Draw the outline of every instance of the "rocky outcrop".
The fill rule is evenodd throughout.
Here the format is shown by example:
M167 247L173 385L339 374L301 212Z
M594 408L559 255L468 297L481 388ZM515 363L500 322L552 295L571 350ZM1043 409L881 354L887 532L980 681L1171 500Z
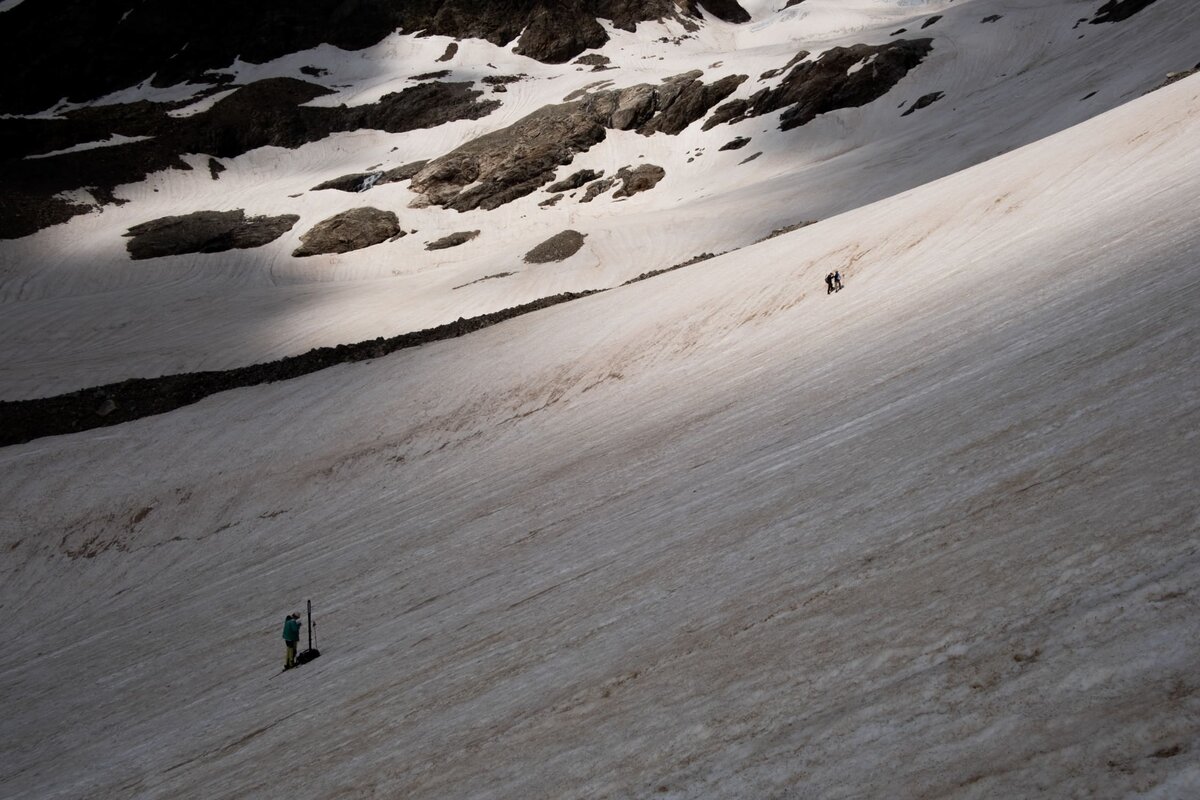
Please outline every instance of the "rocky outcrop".
M582 55L571 63L582 66L591 66L593 72L598 71L603 71L609 68L611 61L608 57L598 53Z
M655 187L665 176L665 170L657 165L643 164L635 168L623 167L616 173L616 178L622 182L622 186L613 194L614 198L630 197L636 194L647 191Z
M530 250L524 257L524 262L537 264L562 261L574 255L583 246L586 235L576 231L568 229L556 234Z
M944 92L937 91L920 96L901 116L907 116L915 112L928 106L944 97Z
M321 221L301 236L301 246L292 253L296 257L305 257L313 255L350 252L383 242L402 232L397 217L393 212L369 207L363 207L346 211Z
M695 13L695 7L698 6L713 16L726 22L735 23L744 23L750 21L750 14L735 0L697 0L688 4L688 9Z
M412 180L411 188L423 196L418 205L437 205L462 211L478 208L489 210L531 193L552 180L556 168L570 163L575 155L604 140L607 129L636 130L646 136L658 132L676 134L703 116L711 106L731 94L746 76L732 75L705 86L698 71L672 77L658 85L642 84L624 89L603 90L584 94L581 99L544 107L506 128L487 134L429 162Z
M724 151L741 149L750 143L751 139L748 137L737 137L718 148L719 151Z
M551 193L568 192L579 188L587 183L602 177L604 173L604 170L597 171L589 169L584 169L576 172L564 179L552 184L545 190Z
M425 249L428 251L435 251L459 246L478 237L481 232L478 230L470 231L456 232L426 244Z
M730 123L784 109L780 119L780 129L786 130L807 124L818 115L839 109L864 105L883 96L932 51L932 39L901 40L876 46L862 44L829 49L817 59L796 64L777 87L758 91L745 101L737 101L718 108L714 116ZM716 124L710 120L705 129Z
M250 63L262 63L325 44L352 51L376 44L396 30L460 38L481 38L501 46L518 39L517 52L543 62L564 63L588 49L604 46L609 37L597 19L606 19L619 29L631 31L642 21L671 18L687 23L702 10L728 22L746 22L750 17L735 0L565 0L553 4L540 0L352 0L315 0L286 4L215 0L202 4L160 0L144 0L135 4L72 2L67 10L59 3L23 2L4 12L4 25L0 27L0 73L6 76L6 90L0 101L0 112L31 113L47 109L64 96L79 103L134 85L152 75L154 86L209 82L237 58ZM457 48L452 42L442 60L450 60Z
M435 204L462 211L478 208L490 210L534 191L549 181L557 167L570 163L575 153L585 151L605 138L605 128L583 101L544 107L504 129L490 133L465 144L448 154L431 161L411 180L410 189L423 195L423 204Z
M1127 19L1152 4L1156 0L1109 0L1098 8L1095 16L1089 24L1096 24L1118 22Z
M335 190L354 193L364 192L379 182L383 176L384 172L372 172L368 173L354 173L330 180L313 187L311 191L326 190Z
M746 75L731 75L721 79L712 84L706 85L700 80L700 72L690 73L691 80L671 79L659 87L653 102L660 109L645 124L638 128L639 133L646 134L661 132L671 135L680 133L693 122L699 120L715 105L733 93L745 79Z
M427 160L420 160L403 165L384 172L376 183L378 185L405 181L409 180L419 172L428 162Z
M130 238L126 248L134 260L193 253L210 253L258 247L275 240L291 229L300 218L296 215L246 217L242 209L232 211L200 211L185 215L164 217L134 226L125 234Z
M587 186L584 195L579 202L584 203L590 203L598 196L608 191L615 185L617 178L615 177L608 178L596 181Z
M583 51L603 46L609 38L604 29L594 17L584 14L563 14L559 7L552 10L543 6L536 9L528 20L515 51L519 54L548 63L565 63Z
M169 169L191 170L180 154L201 153L218 158L231 158L264 146L295 148L341 131L372 129L395 133L435 126L457 119L478 119L499 106L499 102L478 100L483 94L469 83L423 83L382 97L377 103L352 107L318 107L302 105L331 91L320 86L291 78L275 78L248 84L201 113L177 119L167 113L183 104L137 103L86 108L66 114L63 119L0 119L0 137L6 146L0 169L0 238L17 238L89 210L88 206L69 206L54 195L87 186L101 203L118 185L140 181L153 172ZM28 161L24 156L66 149L78 144L107 139L113 133L142 139L106 148L101 159L87 149Z

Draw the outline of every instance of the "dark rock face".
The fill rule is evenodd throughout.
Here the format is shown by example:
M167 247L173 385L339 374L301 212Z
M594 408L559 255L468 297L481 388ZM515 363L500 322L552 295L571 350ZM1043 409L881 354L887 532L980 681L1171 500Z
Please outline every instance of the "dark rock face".
M927 28L934 24L938 22L942 17L941 15L935 15L926 19L923 23L921 27L923 29Z
M567 192L581 187L588 182L595 180L603 176L603 170L599 171L588 169L584 169L576 172L562 180L552 184L546 188L546 192L556 193Z
M739 162L739 165L748 163L755 160L761 156L763 152L759 151L752 154L746 158Z
M798 5L805 0L788 0L783 9L794 7L792 6Z
M419 172L428 162L427 160L419 160L384 172L376 184L385 184L405 181L409 180Z
M735 150L740 149L750 143L751 139L747 137L737 137L719 148L718 151Z
M378 103L356 107L321 108L300 105L331 91L320 86L289 78L275 78L248 84L201 113L180 119L166 113L184 104L139 103L86 108L66 115L65 119L0 119L0 229L0 238L18 238L91 209L86 206L72 206L54 196L64 191L90 186L99 201L117 185L139 181L151 173L169 168L190 169L178 154L199 153L229 159L263 146L294 148L338 132L363 128L399 132L434 126L456 119L478 119L500 105L495 101L477 101L482 94L469 83L423 83L383 97ZM68 148L77 144L107 139L113 133L151 138L106 148L102 159L90 150L25 161L24 156Z
M617 177L611 177L594 182L586 187L584 196L578 202L585 203L590 202L600 195L609 190L615 185Z
M561 193L558 193L547 199L538 203L539 207L550 207L556 205L565 195Z
M411 80L418 81L422 81L440 79L448 76L451 74L451 70L446 69L412 76Z
M1096 15L1089 24L1097 24L1122 21L1132 16L1152 4L1156 0L1109 0L1097 10Z
M321 254L344 253L364 248L388 240L402 231L395 213L370 207L364 207L349 210L323 220L301 236L301 246L292 253L296 257L304 257Z
M723 21L740 24L750 21L751 17L735 0L696 0L696 4L705 11Z
M736 99L718 107L704 124L701 129L706 131L720 124L735 120L745 119L750 108L750 101L743 99Z
M922 96L909 107L901 116L907 116L911 114L915 111L919 110L928 106L944 97L944 92L936 91Z
M655 103L660 110L653 118L639 128L638 132L645 135L657 131L672 135L682 132L688 125L704 116L710 108L733 93L747 77L743 75L733 75L725 77L710 85L706 85L697 77L685 83L681 81L664 83L655 97Z
M214 158L209 158L208 164L211 180L218 180L220 174L226 170L226 167Z
M154 75L154 86L212 81L211 71L226 68L237 57L254 64L326 43L351 51L373 45L396 30L462 38L482 38L501 46L520 36L518 52L541 61L560 63L608 41L596 18L609 19L617 28L632 31L639 22L696 13L697 6L728 22L744 22L750 18L735 0L566 0L554 4L536 0L313 0L302 3L261 3L221 0L198 4L164 0L146 0L133 4L87 0L21 3L4 14L4 25L0 27L0 72L8 79L0 112L30 113L46 109L65 96L76 102L91 100ZM454 57L449 49L443 59Z
M537 264L562 261L574 255L584 245L585 235L573 230L568 229L556 234L532 249L524 257L524 262Z
M786 130L804 125L820 114L839 109L864 105L883 96L913 68L919 64L932 49L932 39L898 41L876 46L860 44L849 47L836 47L827 51L818 59L797 64L776 88L761 90L749 98L740 114L734 114L742 106L731 104L719 108L716 115L731 123L783 109L780 128ZM865 61L869 62L853 72L849 69Z
M614 198L630 197L634 195L654 188L665 176L665 170L657 165L643 164L631 170L627 167L622 167L615 176L624 183L614 194Z
M457 54L459 47L458 42L452 42L448 44L442 56L435 60L439 62L446 62L452 60Z
M586 54L576 59L573 63L577 65L586 66L591 66L593 71L602 71L609 66L610 60L608 57L600 54Z
M434 251L459 246L478 237L481 232L478 230L470 231L456 232L431 242L427 243L425 249L428 251Z
M1002 19L1002 15L994 14L986 17L982 18L981 23L992 23L998 21Z
M556 168L571 161L575 152L585 151L605 138L605 129L585 108L582 102L545 106L507 128L484 135L429 163L412 179L410 188L424 195L427 203L464 211L476 208L493 209L505 203L531 193L551 179Z
M257 247L275 240L291 229L299 219L298 215L264 216L247 218L242 209L232 211L201 211L181 216L168 216L134 226L125 234L131 238L126 246L133 260L192 253L211 253Z
M538 7L528 21L515 52L548 63L564 63L585 50L601 47L608 41L607 33L594 17L582 13L564 14L558 9L552 11L545 7Z
M710 107L736 89L746 76L730 76L708 86L699 80L699 71L673 77L656 86L647 84L586 94L582 99L541 108L507 128L484 135L428 163L412 180L411 189L425 196L420 204L432 204L463 211L479 208L489 210L526 195L551 181L556 168L570 163L576 153L585 151L605 138L607 129L636 130L646 136L659 131L673 135L704 115Z
M324 182L312 188L312 191L325 190L335 190L356 193L365 191L380 181L385 173L379 172L354 173Z

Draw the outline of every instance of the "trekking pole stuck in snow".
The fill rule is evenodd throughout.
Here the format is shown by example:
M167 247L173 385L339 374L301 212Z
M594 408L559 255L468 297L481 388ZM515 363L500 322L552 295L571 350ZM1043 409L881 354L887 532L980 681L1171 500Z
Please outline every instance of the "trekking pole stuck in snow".
M307 607L308 637L308 649L297 655L296 660L298 664L306 663L320 656L320 651L313 646L313 626L311 605L311 600L307 600Z

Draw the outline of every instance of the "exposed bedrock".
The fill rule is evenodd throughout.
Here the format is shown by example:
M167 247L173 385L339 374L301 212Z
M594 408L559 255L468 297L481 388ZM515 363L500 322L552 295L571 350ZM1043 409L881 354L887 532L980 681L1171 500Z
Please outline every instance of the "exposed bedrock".
M665 170L657 165L643 164L631 169L625 166L616 173L617 178L622 181L622 186L613 194L614 198L630 197L634 195L654 188L665 176Z
M921 96L905 111L900 116L907 116L936 102L944 97L944 92L936 91Z
M313 107L300 105L331 91L320 86L291 78L274 78L246 85L204 112L183 118L170 117L167 112L184 104L138 103L87 108L69 113L62 119L0 119L0 234L0 238L17 238L91 210L85 205L71 206L54 195L87 186L102 204L117 185L140 181L153 172L168 169L191 169L179 154L198 153L229 159L263 146L295 148L344 130L373 129L395 133L436 126L455 119L478 119L499 106L498 102L477 100L483 94L469 83L426 82L383 97L375 104L352 107ZM24 157L62 150L79 144L107 140L113 134L149 138L104 148L103 158L90 149L30 160Z
M344 253L375 245L401 233L397 216L392 212L369 207L363 207L346 211L321 221L301 236L301 246L292 253L296 258L321 254Z
M610 20L616 28L632 31L640 21L696 16L698 8L729 22L746 22L750 17L735 0L403 0L309 0L303 3L257 3L238 0L214 0L201 4L162 0L123 3L86 0L20 3L4 13L4 25L0 27L0 71L8 81L0 102L0 112L31 113L47 109L64 96L75 102L87 101L136 84L153 75L153 85L162 87L187 82L213 82L212 70L224 70L237 58L249 63L262 63L325 43L352 51L373 45L397 30L463 38L481 38L502 46L519 37L517 52L542 61L560 63L606 42L608 37L597 18Z
M185 215L164 217L131 227L125 236L131 237L126 247L133 260L193 253L211 253L262 246L278 238L291 229L300 217L296 215L246 217L242 209L230 211L200 211Z
M552 193L565 192L580 188L585 184L603 176L604 170L599 171L588 169L584 169L576 172L564 179L554 183L547 187L546 191Z
M584 195L579 201L581 203L591 203L595 198L608 191L615 185L617 179L615 176L595 181L586 187Z
M1117 22L1127 19L1152 4L1156 0L1109 0L1097 9L1096 15L1090 22L1094 24Z
M477 238L481 234L479 230L455 232L431 242L427 243L425 247L426 251L435 251L459 246Z
M829 49L817 59L796 64L775 88L761 90L745 100L736 100L717 108L705 128L711 128L717 119L731 123L785 109L780 119L780 129L786 130L807 124L818 115L843 108L862 106L883 96L932 51L932 38L897 41L875 46L860 44Z
M713 16L727 22L736 23L748 22L751 18L748 12L734 0L695 0L695 2L687 4L694 14L694 7L698 6Z
M524 262L538 264L562 261L572 256L582 248L586 235L574 230L569 229L556 234L533 248L524 257Z
M326 181L312 187L312 191L327 190L335 190L353 193L357 193L365 191L380 181L384 173L378 171L367 173L354 173Z
M699 70L670 78L658 85L641 84L626 88L594 92L574 101L543 107L504 129L484 135L430 162L412 179L411 188L423 196L417 204L434 204L461 211L479 208L489 210L533 192L553 179L554 171L605 138L607 129L636 130L646 136L658 132L677 134L734 91L747 76L731 75L707 86L701 80Z

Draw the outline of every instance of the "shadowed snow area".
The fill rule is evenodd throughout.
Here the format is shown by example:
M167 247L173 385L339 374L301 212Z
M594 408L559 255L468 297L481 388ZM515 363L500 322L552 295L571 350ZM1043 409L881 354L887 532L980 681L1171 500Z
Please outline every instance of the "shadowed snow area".
M396 34L361 52L324 47L236 70L246 81L304 73L334 89L317 104L370 104L440 67L459 81L514 74L493 113L420 131L348 131L294 148L262 147L210 167L209 153L115 191L126 200L0 245L0 401L33 398L130 377L226 368L434 326L566 292L608 289L459 336L286 380L220 392L165 414L0 448L0 797L21 800L88 798L967 798L1200 796L1200 232L1200 74L1145 93L1196 62L1199 10L1183 0L1102 4L1116 21L1089 25L1102 2L809 0L708 1L700 9L746 9L749 22L603 24L612 69L542 64L481 40ZM543 187L491 211L416 207L407 178L348 192L312 188L433 160L598 80L620 89L703 68L705 82L745 73L734 99L777 85L797 51L880 43L937 15L930 55L881 98L780 131L782 111L703 131L699 120L675 136L615 130L555 171L557 203ZM201 210L213 218L301 218L261 247L131 260L124 233L152 220L167 228ZM385 216L389 235L351 252L291 256L314 225L358 209ZM280 674L282 617L313 599L320 658ZM589 186L644 164L659 167L652 189L580 203ZM427 252L427 243L479 231L456 246ZM822 279L836 269L846 288L829 296ZM745 151L718 150L737 135L753 139ZM129 143L71 153L99 157Z

